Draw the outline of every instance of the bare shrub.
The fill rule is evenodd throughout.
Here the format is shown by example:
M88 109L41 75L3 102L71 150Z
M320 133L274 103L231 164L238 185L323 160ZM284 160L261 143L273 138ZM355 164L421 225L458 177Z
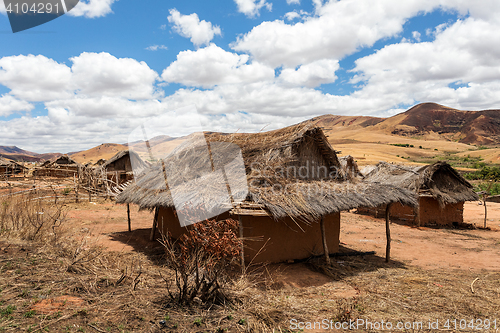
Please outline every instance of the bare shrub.
M63 205L35 198L31 195L21 195L17 196L12 196L4 197L0 202L0 236L8 238L17 238L23 240L42 242L58 242L62 229L63 224L66 219L66 211L63 209Z
M217 221L213 220L207 220L188 227L188 231L177 240L173 241L170 236L164 236L162 242L165 248L167 262L167 266L173 270L175 275L175 286L177 290L177 294L172 294L170 290L171 283L166 279L169 295L172 300L180 304L190 304L196 302L222 304L229 300L225 288L230 279L232 266L237 262L241 249L241 242L236 233L238 222L231 219Z

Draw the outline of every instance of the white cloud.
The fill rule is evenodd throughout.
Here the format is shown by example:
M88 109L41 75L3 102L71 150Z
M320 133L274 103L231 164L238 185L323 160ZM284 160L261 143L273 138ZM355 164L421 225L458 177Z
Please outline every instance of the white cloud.
M176 60L167 68L162 72L162 79L168 82L180 83L187 86L208 87L212 87L216 85L246 83L270 80L274 79L274 69L256 62L248 64L249 55L240 55L226 51L214 44L208 46L194 51L187 50L179 53Z
M2 14L6 14L6 9L4 5L4 2L2 1L0 1L0 13Z
M93 18L102 17L112 12L111 6L116 0L80 0L74 8L68 12L69 15L74 16L83 16L89 18Z
M357 93L364 98L370 99L379 96L385 96L395 104L407 101L432 101L460 108L469 108L494 107L500 102L500 98L496 92L500 78L500 37L496 32L500 27L500 22L488 22L471 18L462 21L458 21L437 34L434 42L412 43L404 43L389 45L373 54L357 60L355 71L360 74L354 78L353 82L364 82L365 86ZM467 84L459 89L451 85L456 82Z
M152 45L148 47L147 46L146 50L154 51L161 50L168 50L168 47L164 45Z
M421 33L417 31L413 31L412 33L412 37L418 42L420 42L421 38Z
M336 79L335 71L339 69L339 64L337 60L322 59L324 60L319 60L312 63L300 66L297 70L288 68L282 70L279 78L284 84L288 85L297 86L316 87L322 84L334 82Z
M221 35L221 30L219 26L213 26L212 23L204 20L200 21L198 15L195 13L188 15L183 15L175 9L171 9L168 17L168 21L174 24L174 30L183 37L190 38L190 40L195 46L206 45L213 39L215 35Z
M261 8L266 7L267 10L271 11L272 9L272 4L268 3L264 0L234 0L237 5L238 9L238 11L242 13L251 18L256 17L254 16L259 16L259 12Z
M71 69L67 66L59 63L42 55L27 55L29 56L20 55L0 58L0 83L10 89L10 94L20 99L28 101L44 101L62 98L67 98L71 93Z
M287 12L285 15L285 19L289 21L291 21L297 18L300 18L301 16L298 12L294 11L292 12Z
M78 90L78 94L93 96L115 96L133 99L147 99L152 98L156 95L154 86L153 85L159 75L144 62L140 62L134 59L128 58L117 58L107 53L90 53L84 52L78 56L70 59L73 63L72 69L73 75L73 81Z
M300 0L286 0L287 4L289 5L293 4L300 5Z
M26 111L31 111L34 107L33 105L25 101L20 100L13 97L9 95L3 95L1 96L0 97L0 116L5 117L15 112Z
M231 46L236 51L249 53L258 61L276 67L283 65L291 67L321 59L331 58L339 60L363 48L370 47L377 41L383 38L395 36L402 32L404 23L410 18L416 15L438 9L448 10L454 10L464 14L469 12L473 15L487 16L497 20L500 12L499 1L487 0L492 12L497 14L488 13L485 4L476 2L459 0L408 0L404 1L394 0L358 0L356 1L329 1L323 4L320 0L315 2L315 15L306 18L304 22L292 23L286 23L281 20L263 22L236 40Z

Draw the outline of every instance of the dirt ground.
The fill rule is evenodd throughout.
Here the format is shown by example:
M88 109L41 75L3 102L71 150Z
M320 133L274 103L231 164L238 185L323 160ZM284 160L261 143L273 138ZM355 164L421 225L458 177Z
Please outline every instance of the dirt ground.
M321 259L297 263L285 263L249 268L243 286L235 286L233 292L242 302L207 310L203 307L179 308L169 306L164 275L167 271L158 261L163 252L162 245L149 239L153 216L151 211L138 211L138 206L130 205L132 233L128 231L126 206L103 200L97 202L66 203L66 225L79 245L73 257L27 245L0 242L0 332L28 331L75 332L303 332L290 327L291 319L302 321L319 321L325 318L337 322L360 318L368 320L390 319L395 322L408 319L427 320L467 317L495 319L500 310L499 260L500 256L500 204L488 203L488 225L492 230L440 229L416 228L394 221L391 225L392 242L391 263L385 263L385 220L347 212L341 213L341 251L376 251L375 255L348 257L332 257L332 267L326 267ZM482 225L484 207L473 202L465 205L465 222ZM91 251L92 245L102 245L106 250L102 255ZM305 332L324 332L318 328ZM364 333L370 330L350 330Z
M436 229L423 227L417 228L398 221L391 222L391 259L426 269L447 268L474 270L497 270L500 266L500 203L487 203L488 214L487 225L492 230L474 229ZM68 218L73 226L78 226L82 235L89 238L89 242L95 242L104 246L110 251L130 252L141 248L145 250L162 247L158 242L149 242L149 236L154 214L148 211L138 211L137 206L131 204L131 220L132 232L128 232L126 205L118 205L110 201L96 203L84 203L77 205L69 205ZM385 256L385 220L348 212L342 212L341 217L341 229L340 238L341 244L346 251L375 251L378 256ZM275 269L283 284L298 287L305 286L303 281L305 272L302 265L288 265L286 269ZM473 224L479 227L484 225L484 207L476 202L466 202L464 209L464 222ZM321 277L311 274L310 279L312 284Z

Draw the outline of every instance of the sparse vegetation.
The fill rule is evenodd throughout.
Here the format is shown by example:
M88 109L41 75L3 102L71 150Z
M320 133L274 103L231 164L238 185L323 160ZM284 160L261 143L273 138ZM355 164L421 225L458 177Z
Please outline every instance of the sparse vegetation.
M463 176L467 179L472 180L491 180L495 181L495 182L500 180L500 167L496 167L482 166L481 170L476 171L469 173L467 173Z

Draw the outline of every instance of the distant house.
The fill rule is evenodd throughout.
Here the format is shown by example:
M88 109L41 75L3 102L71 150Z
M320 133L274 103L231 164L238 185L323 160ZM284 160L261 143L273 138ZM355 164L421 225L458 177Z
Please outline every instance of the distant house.
M6 176L9 177L13 175L16 175L24 172L27 168L20 164L10 160L0 157L0 177Z
M348 182L335 152L320 127L311 127L305 123L277 130L261 133L204 133L210 154L204 152L207 148L197 147L188 139L162 162L150 167L117 197L117 203L136 203L142 208L156 210L158 228L164 234L170 233L174 239L180 237L190 226L181 226L175 202L189 202L189 207L203 206L207 212L221 212L215 219L231 218L239 221L240 236L244 241L244 261L249 262L279 262L294 259L303 259L315 254L324 254L323 239L327 245L328 253L336 253L339 249L340 211L366 206L372 207L395 202L400 202L406 205L416 204L416 197L412 192L389 185L373 184L361 181ZM232 201L224 200L220 194L221 184L227 184ZM243 174L238 170L237 156L242 158ZM166 170L180 170L166 175ZM184 165L175 165L180 160L185 161ZM187 172L182 172L183 167L188 168Z
M69 177L78 176L79 172L81 171L82 165L78 163L69 156L67 155L63 155L49 162L44 162L41 167L36 168L34 171L34 176L38 176L40 177L44 176L53 177Z
M364 177L368 181L405 188L418 194L419 198L419 206L415 208L396 203L390 207L390 216L423 226L428 225L458 225L463 223L463 209L465 201L474 201L479 199L472 186L469 182L459 175L457 171L446 162L438 162L431 165L412 167L391 164L385 162L381 162ZM359 208L357 212L371 214L377 217L385 213L385 205L373 208Z
M134 168L138 169L142 169L147 168L148 164L142 160L138 154L133 151L125 150L118 153L111 158L106 162L102 164L102 168L104 168L108 179L116 183L117 184L121 184L129 180L133 179L134 172Z

